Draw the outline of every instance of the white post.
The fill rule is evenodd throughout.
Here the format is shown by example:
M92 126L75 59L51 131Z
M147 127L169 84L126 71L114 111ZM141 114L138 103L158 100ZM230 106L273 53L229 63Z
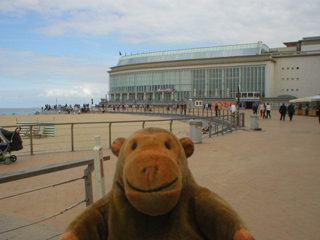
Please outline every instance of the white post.
M101 198L105 195L105 184L104 179L103 160L103 155L102 148L100 144L100 137L101 136L97 135L94 137L95 139L94 154L94 166L96 178L97 194L97 200Z

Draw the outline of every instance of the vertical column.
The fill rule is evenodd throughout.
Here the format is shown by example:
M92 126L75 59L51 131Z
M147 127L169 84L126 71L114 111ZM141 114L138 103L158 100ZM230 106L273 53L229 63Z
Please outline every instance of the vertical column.
M95 136L94 156L94 165L96 178L97 194L97 200L101 198L105 195L105 185L104 178L103 159L103 155L102 148L100 144L100 136Z

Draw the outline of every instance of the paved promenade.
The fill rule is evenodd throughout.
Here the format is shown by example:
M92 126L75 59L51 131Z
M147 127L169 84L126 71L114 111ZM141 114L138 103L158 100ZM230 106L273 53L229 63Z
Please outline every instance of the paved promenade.
M316 117L294 116L293 122L279 120L280 116L277 111L272 111L272 119L263 119L259 120L260 131L254 131L250 129L250 119L251 111L245 111L247 127L234 133L212 138L204 138L201 144L196 144L194 155L189 160L189 166L197 182L222 196L236 209L247 223L250 230L257 240L320 240L320 144L320 126ZM8 199L0 200L0 232L51 217L72 205L84 199L84 192L83 181L77 181L70 184L63 185ZM6 233L0 235L0 240L31 240L58 239L58 237L51 237L62 232L65 226L81 211L86 207L83 203L77 207L63 214L33 226ZM57 183L82 176L84 167L76 168L46 175L4 184L0 184L0 199L6 196L24 191ZM28 168L93 156L92 151L74 152L37 155L19 157L17 162L9 165L0 164L0 173L19 170ZM110 189L113 179L116 157L112 155L110 150L106 149L103 155L111 155L111 160L104 163L106 190Z

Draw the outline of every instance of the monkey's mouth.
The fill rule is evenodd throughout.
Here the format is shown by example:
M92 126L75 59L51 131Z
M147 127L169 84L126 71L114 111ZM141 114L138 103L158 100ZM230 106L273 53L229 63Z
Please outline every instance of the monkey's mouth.
M131 185L129 181L128 180L127 178L126 181L129 187L138 192L145 193L149 193L158 192L170 187L171 186L176 182L178 181L178 178L174 179L173 181L169 183L159 187L155 189L146 190L140 189Z

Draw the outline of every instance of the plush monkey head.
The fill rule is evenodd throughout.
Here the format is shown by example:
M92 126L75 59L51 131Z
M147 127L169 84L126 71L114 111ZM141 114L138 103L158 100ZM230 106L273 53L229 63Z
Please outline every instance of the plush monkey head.
M115 176L115 183L120 185L124 191L127 198L133 207L145 214L152 216L164 215L174 208L178 201L184 184L189 173L187 162L187 158L193 154L194 148L193 142L189 139L185 138L178 140L173 134L166 130L158 128L147 128L138 131L133 134L127 139L119 138L114 141L111 148L112 151L118 158L117 168Z

